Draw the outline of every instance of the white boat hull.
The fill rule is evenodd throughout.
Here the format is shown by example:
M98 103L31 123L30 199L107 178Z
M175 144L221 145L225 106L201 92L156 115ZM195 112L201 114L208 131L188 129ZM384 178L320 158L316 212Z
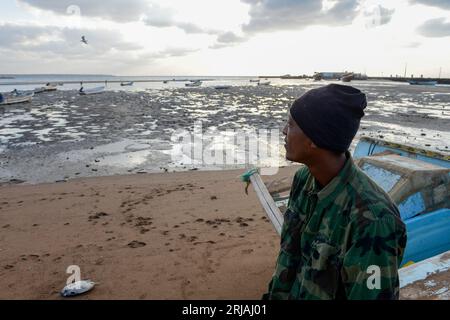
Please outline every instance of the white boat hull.
M3 97L4 98L0 99L0 105L8 105L22 103L31 102L33 95L34 94L26 94L28 95L21 96L17 96L3 95Z
M105 87L96 87L98 88L94 88L85 90L79 92L80 95L86 95L99 94L105 92Z

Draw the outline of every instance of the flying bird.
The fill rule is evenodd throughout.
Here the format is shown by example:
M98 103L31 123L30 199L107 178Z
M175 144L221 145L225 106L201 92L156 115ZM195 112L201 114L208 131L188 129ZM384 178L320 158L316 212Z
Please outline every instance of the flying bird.
M88 44L87 39L86 41L85 36L82 36L81 38L81 42L85 43L83 44Z

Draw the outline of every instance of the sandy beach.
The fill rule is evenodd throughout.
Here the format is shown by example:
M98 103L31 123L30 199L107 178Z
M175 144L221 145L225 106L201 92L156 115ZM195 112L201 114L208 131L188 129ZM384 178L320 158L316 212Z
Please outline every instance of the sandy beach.
M63 183L0 187L0 262L0 299L60 299L59 292L64 286L67 278L66 269L69 265L79 265L83 279L90 279L99 283L92 291L77 299L259 299L266 288L271 276L279 246L279 238L250 187L248 197L244 192L244 185L238 177L242 170L225 171L198 171L174 173L142 174L76 179ZM265 181L278 180L288 184L298 166L281 168L277 175L264 177Z

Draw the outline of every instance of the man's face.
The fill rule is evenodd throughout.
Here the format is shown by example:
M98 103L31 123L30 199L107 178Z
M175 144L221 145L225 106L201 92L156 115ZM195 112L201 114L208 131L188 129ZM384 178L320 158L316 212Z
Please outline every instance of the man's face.
M286 159L292 161L296 162L303 163L308 160L312 144L311 140L307 137L294 120L289 113L288 120L283 130L283 134L286 136L285 139Z

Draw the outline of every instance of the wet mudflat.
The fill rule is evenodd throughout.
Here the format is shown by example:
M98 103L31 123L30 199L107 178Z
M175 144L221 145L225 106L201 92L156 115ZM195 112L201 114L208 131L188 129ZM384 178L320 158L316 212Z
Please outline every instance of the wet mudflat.
M297 82L280 82L270 86L234 86L227 90L216 90L211 87L189 88L155 89L130 92L124 91L108 91L102 94L89 96L79 96L75 90L57 91L36 95L31 103L3 107L0 111L0 183L11 183L25 181L29 183L62 181L76 177L111 175L129 173L179 171L195 169L226 169L244 165L245 159L233 166L190 163L174 134L185 131L193 132L195 123L201 121L202 130L216 132L213 136L205 137L204 143L211 148L219 151L234 143L232 139L225 139L231 132L267 129L278 129L280 134L287 115L287 110L291 102L309 89L326 84L322 82L301 81ZM362 135L415 145L443 152L449 152L450 130L450 86L412 86L401 83L361 81L350 83L367 94L368 106L353 146ZM285 164L282 142L272 163Z

